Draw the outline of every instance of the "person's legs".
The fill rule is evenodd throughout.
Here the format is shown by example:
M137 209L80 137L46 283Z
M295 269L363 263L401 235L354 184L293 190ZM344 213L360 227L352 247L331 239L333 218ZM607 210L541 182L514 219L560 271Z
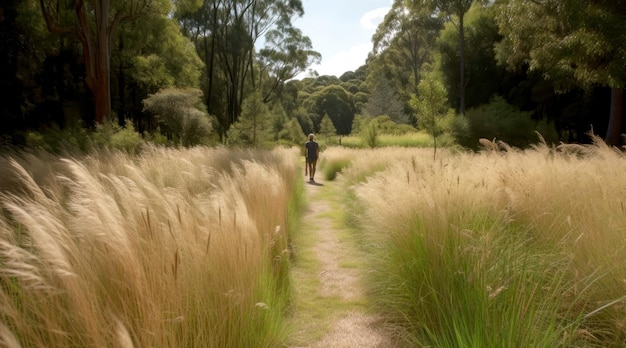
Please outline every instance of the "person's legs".
M312 163L311 161L311 168L310 166L309 170L311 173L311 180L315 180L315 167L317 167L317 161L313 161Z

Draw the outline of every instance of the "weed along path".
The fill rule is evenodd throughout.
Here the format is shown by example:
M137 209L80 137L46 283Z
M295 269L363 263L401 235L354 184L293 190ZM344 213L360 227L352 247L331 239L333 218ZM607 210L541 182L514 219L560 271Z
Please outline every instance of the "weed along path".
M291 321L292 333L288 341L289 347L330 347L334 348L349 347L394 347L384 331L379 319L368 311L362 279L365 271L364 255L355 240L354 232L344 227L343 220L346 209L342 205L341 182L325 182L321 184L305 183L307 208L303 217L303 231L294 238L294 251L296 255L293 271L294 305Z

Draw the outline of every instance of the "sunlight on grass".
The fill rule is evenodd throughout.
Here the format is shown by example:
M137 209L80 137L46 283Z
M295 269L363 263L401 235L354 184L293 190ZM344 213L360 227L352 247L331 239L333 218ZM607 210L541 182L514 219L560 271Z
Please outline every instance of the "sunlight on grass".
M446 347L483 347L506 346L542 347L551 346L621 347L626 339L626 322L624 315L626 288L626 214L624 209L626 160L623 155L599 143L573 151L565 147L557 149L541 145L526 151L470 153L441 152L435 162L427 149L409 149L363 150L354 154L352 164L341 173L355 194L354 221L364 229L363 241L370 254L370 292L379 307L402 332L411 345Z
M382 134L378 136L378 147L406 147L429 148L434 144L432 136L425 132L420 131L398 135L390 134ZM341 138L341 146L352 148L366 148L368 146L362 137L358 136L346 136ZM437 138L438 148L439 146L446 147L454 144L454 140L447 135L443 135Z
M230 347L244 346L279 347L286 337L283 316L290 294L288 238L291 214L300 214L290 207L295 190L296 151L290 150L256 151L198 148L184 150L152 148L137 157L115 152L106 152L79 159L56 159L52 156L21 154L5 160L11 168L4 167L2 181L19 183L1 197L3 211L0 217L0 255L2 266L0 295L2 299L0 339L3 343L18 342L22 346L111 346L166 347L197 346Z

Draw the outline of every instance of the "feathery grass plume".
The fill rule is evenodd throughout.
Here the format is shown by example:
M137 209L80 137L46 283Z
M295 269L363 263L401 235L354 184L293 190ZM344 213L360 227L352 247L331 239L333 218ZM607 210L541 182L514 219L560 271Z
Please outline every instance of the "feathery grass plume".
M529 150L510 149L505 152L445 153L436 162L418 150L393 149L362 151L343 174L359 202L355 212L372 251L371 294L411 344L423 346L621 346L626 338L624 314L626 287L626 250L625 228L626 160L620 152L601 144L587 146L585 153L572 156L540 144Z
M290 205L296 182L297 150L252 151L215 148L172 149L149 147L139 157L105 149L83 158L54 159L55 169L44 179L30 176L29 161L21 159L14 169L23 189L0 197L4 211L0 216L0 255L2 259L0 299L6 299L0 307L2 321L22 346L249 346L271 347L280 345L286 333L281 323L288 297L288 259L284 252L287 248ZM0 337L9 343L11 336L0 332Z
M0 344L5 347L10 348L17 348L21 347L18 340L8 327L7 328L4 324L0 323Z

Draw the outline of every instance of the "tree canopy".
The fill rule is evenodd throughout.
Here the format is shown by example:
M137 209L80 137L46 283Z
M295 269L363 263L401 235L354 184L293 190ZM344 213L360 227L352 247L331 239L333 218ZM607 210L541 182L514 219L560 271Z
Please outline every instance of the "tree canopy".
M195 90L203 105L199 110L215 117L212 129L226 143L231 126L252 115L242 105L252 94L261 98L254 109L267 110L269 139L294 142L298 133L317 132L332 125L341 136L361 131L373 116L386 120L370 125L385 133L389 122L408 123L408 129L426 121L411 106L411 100L427 97L419 86L427 79L445 92L445 106L467 114L472 137L490 128L524 146L519 134L530 134L538 128L552 127L559 141L585 142L590 128L604 136L609 144L620 145L623 128L623 91L626 78L626 0L578 0L395 0L372 37L372 50L362 66L337 76L310 75L300 80L293 79L322 58L304 32L293 23L295 18L305 15L302 0L77 0L7 0L0 5L0 37L2 48L0 79L5 91L1 110L3 143L24 144L28 131L75 127L90 127L109 118L124 126L130 121L138 133L172 132L144 106L144 101L167 90ZM511 106L506 117L528 121L516 123L530 129L511 131L513 121L497 117L498 105ZM485 122L500 122L502 127L492 127ZM472 139L465 138L463 143L471 147Z

